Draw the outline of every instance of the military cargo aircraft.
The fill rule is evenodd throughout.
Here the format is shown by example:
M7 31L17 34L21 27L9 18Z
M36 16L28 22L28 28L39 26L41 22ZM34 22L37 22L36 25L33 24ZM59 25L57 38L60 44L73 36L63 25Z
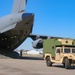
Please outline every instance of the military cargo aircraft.
M0 18L0 54L3 54L9 56L12 54L13 54L14 50L15 49L23 42L32 31L34 19L34 14L32 13L26 13L25 7L26 9L27 0L14 0L12 11L12 13L3 17Z

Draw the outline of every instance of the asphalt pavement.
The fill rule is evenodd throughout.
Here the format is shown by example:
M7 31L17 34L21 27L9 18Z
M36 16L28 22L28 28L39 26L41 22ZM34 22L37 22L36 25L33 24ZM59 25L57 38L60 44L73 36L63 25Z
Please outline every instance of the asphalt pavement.
M0 59L0 75L75 75L75 66L72 66L71 69L66 70L63 66L62 64L53 64L53 66L51 67L47 67L45 62L42 58L34 56L34 57L29 56L31 57L26 56L28 57L24 57L21 59Z

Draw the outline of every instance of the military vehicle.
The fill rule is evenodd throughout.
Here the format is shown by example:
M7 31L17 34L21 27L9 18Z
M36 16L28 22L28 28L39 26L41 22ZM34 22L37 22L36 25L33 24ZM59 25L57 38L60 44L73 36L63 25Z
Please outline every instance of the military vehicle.
M62 63L65 68L68 69L69 69L72 64L75 64L75 40L73 39L66 38L68 39L64 38L63 39L57 38L59 39L55 38L51 38L49 39L43 40L43 56L46 61L46 65L48 66L52 66L53 63Z

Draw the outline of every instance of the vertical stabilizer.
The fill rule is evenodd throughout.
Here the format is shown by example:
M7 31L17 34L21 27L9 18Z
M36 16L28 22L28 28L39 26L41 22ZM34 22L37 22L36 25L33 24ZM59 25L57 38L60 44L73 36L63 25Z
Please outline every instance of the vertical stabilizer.
M12 13L18 13L24 11L25 11L27 0L14 0L13 9L12 8Z

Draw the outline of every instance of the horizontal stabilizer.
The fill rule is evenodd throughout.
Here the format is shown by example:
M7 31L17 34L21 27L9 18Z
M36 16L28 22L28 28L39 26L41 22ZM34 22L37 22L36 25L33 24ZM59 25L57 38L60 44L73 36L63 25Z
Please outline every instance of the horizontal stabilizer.
M11 25L1 30L0 29L0 33L2 33L12 29L15 28L16 24L12 24L14 25Z

